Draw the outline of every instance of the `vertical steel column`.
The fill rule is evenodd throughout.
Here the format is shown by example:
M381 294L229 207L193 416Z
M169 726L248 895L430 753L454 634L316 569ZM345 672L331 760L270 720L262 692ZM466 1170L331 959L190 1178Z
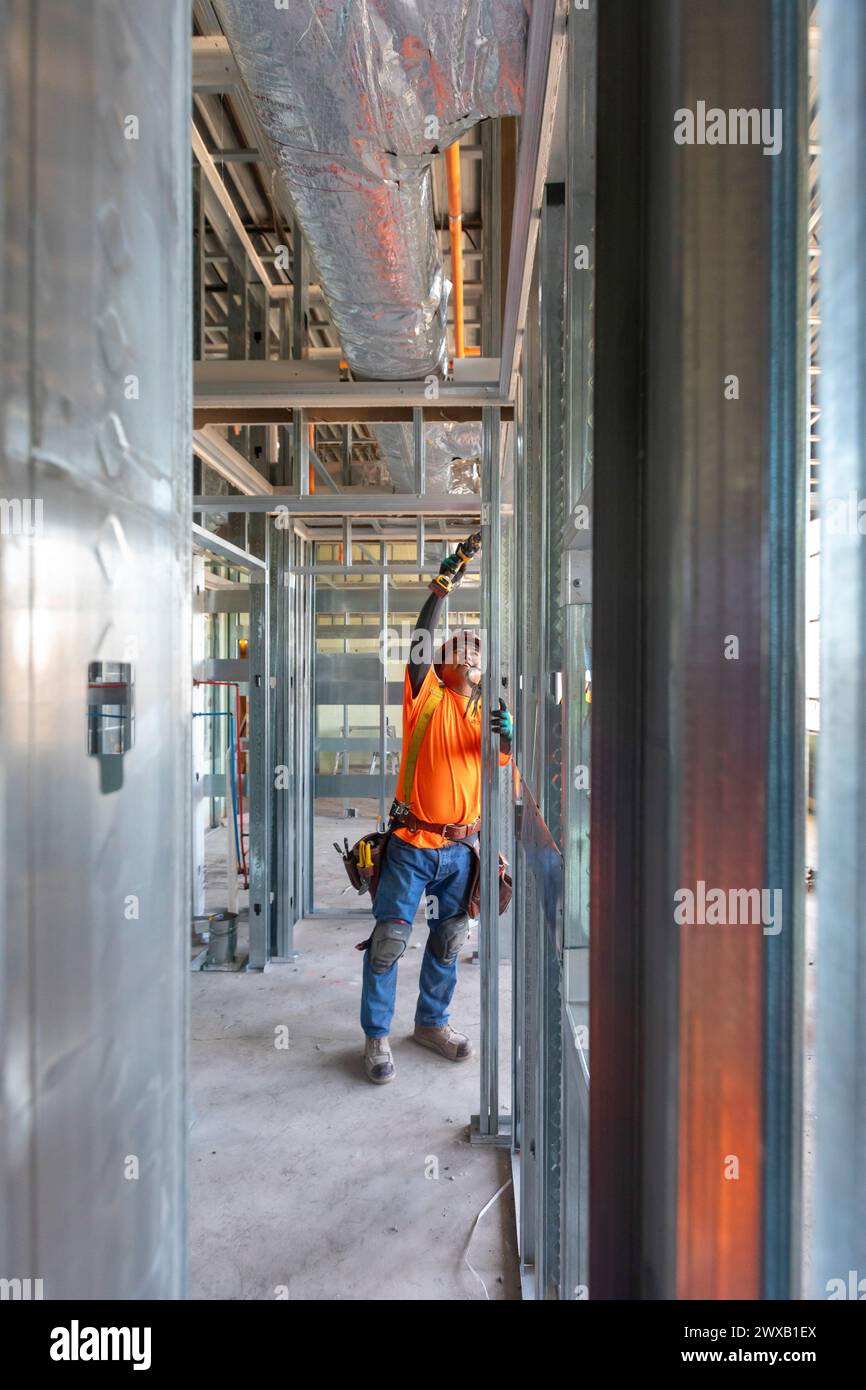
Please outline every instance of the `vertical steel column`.
M275 782L271 747L272 705L270 643L270 519L265 512L250 516L250 541L268 567L265 571L253 570L250 577L249 722L248 788L249 796L249 967L261 970L268 961L271 885L272 813Z
M594 325L597 9L579 9L572 0L568 36L568 161L567 184L565 383L565 453L564 504L568 541L560 581L565 614L563 690L564 724L562 845L565 865L564 894L565 947L585 950L589 940L589 786L589 735L590 707L585 698L585 675L591 653L591 629L593 345ZM588 977L574 965L574 986L584 995ZM577 997L569 988L569 1000Z
M383 573L380 579L380 652L381 657L379 719L379 759L380 763L379 792L379 822L384 823L386 816L387 707L388 687L387 655L388 647L386 635L388 623L388 575ZM383 540L382 547L383 568L387 564L385 544Z
M247 300L248 310L247 354L250 359L263 361L268 359L270 299L261 284L251 284L248 288ZM247 456L251 464L262 473L263 477L268 478L268 426L256 425L247 428ZM247 524L247 538L250 543L251 528Z
M515 686L512 697L515 726L513 757L521 775L515 812L515 825L518 831L513 869L512 932L512 956L514 979L512 995L512 1152L522 1168L523 1130L523 1105L526 1072L523 1051L525 1032L525 975L526 919L525 862L518 843L523 789L522 777L527 739L527 708L525 669L525 620L528 531L526 520L525 495L527 482L525 460L525 378L522 374L518 381L514 428L515 593L514 614ZM524 1263L523 1246L520 1242L520 1259Z
M419 407L415 407L412 412L413 416L414 475L415 479L415 489L418 496L424 496L426 491L426 459L423 410Z
M348 488L352 483L352 454L353 448L352 441L353 427L350 423L343 426L342 445L342 485Z
M202 195L202 174L197 160L191 155L192 163L192 292L193 314L192 344L194 362L205 359L205 291L204 287L205 253L205 232L204 201ZM194 455L192 462L194 496L201 495L204 490L202 483L203 471L200 459ZM193 517L194 523L201 524L201 513L196 513Z
M301 581L293 572L296 566L301 563L303 542L300 537L290 533L288 558L291 568L288 579L289 587L289 607L285 639L287 644L292 710L287 732L287 755L291 772L292 798L289 825L292 837L291 856L291 889L296 920L304 911L303 899L304 869L303 847L309 813L305 798L302 729L303 705L311 700L302 698L304 665L301 644Z
M233 361L246 360L248 356L249 269L246 254L241 251L236 258L229 254L226 276L227 324L228 358ZM229 511L227 524L224 533L231 542L247 550L247 513ZM249 458L249 443L250 431L248 426L241 426L236 438L230 430L231 443L244 457Z
M291 516L282 512L275 522L269 517L269 649L271 686L267 706L271 723L268 740L271 810L268 930L268 956L280 959L294 959L293 928L298 915L298 875L299 841L296 822L299 794L299 771L296 763L298 706L296 585L292 570L295 542ZM273 482L288 488L296 460L294 427L280 426L277 432L278 450ZM287 303L280 305L280 355L285 358L297 344L291 337L292 323ZM267 344L267 318L264 337Z
M310 495L309 471L310 467L309 439L306 412L303 408L297 407L293 411L292 434L292 452L294 475L294 490L297 495L305 497Z
M595 236L595 196L597 7L586 9L571 1L568 25L568 157L566 181L565 428L564 512L566 534L560 581L564 618L563 661L563 988L566 1007L563 1021L562 1296L570 1300L587 1289L588 1096L589 1018L590 724L591 707L586 698L586 671L591 669L592 451Z
M866 636L866 572L863 512L866 495L866 111L866 7L841 0L822 0L819 91L821 139L822 248L820 282L821 312L821 724L817 777L818 869L818 976L816 1041L818 1113L815 1154L814 1229L810 1298L828 1298L831 1280L843 1280L844 1297L864 1295L847 1293L850 1269L866 1279L866 879L864 875L863 827L866 822Z
M565 499L566 489L564 367L565 232L566 228L565 192L563 183L547 185L542 215L539 250L541 271L542 446L544 532L538 550L543 578L544 631L542 652L544 751L541 773L543 794L539 802L546 824L557 845L562 843L563 761L563 717L562 686L564 609L561 580L566 523Z
M293 725L296 715L296 694L292 655L292 598L291 551L294 537L288 517L282 516L282 526L273 529L269 543L270 633L270 655L274 684L269 703L273 713L271 736L269 741L271 794L273 807L270 932L270 954L280 961L294 958L293 929L297 915L294 882L295 840L292 825L294 801L298 791L293 754Z
M202 178L201 169L196 158L192 155L192 262L193 342L193 358L196 362L205 358L204 306L205 302L204 278L205 256L205 233L204 200L202 194Z
M247 327L248 287L248 268L245 254L237 261L230 255L227 262L226 289L227 304L228 354L230 360L246 360L248 350Z
M292 481L292 457L293 435L291 424L276 427L277 449L276 466L270 480L288 488ZM292 305L287 299L279 300L280 335L279 354L280 360L286 360L292 356Z
M298 223L294 221L292 229L292 284L293 288L292 311L292 358L297 360L308 357L307 335L308 323L308 286L307 251L302 231Z
M306 915L314 908L314 876L315 748L316 594L316 579L311 573L299 577L299 589L295 600L300 606L300 628L299 645L300 665L299 694L297 705L301 718L299 737L300 756L303 760L300 794L303 818L302 859L303 886L302 909ZM314 562L314 544L298 539L298 546L307 566Z
M771 615L766 643L768 731L767 752L766 882L788 906L782 931L765 939L764 1001L763 1232L762 1297L777 1300L800 1297L804 956L804 891L806 788L804 772L805 706L804 652L807 460L809 454L805 362L808 340L808 113L808 12L804 0L772 0L770 15L770 108L784 112L787 139L780 154L771 158L769 306L770 366L765 524L771 541L767 547L767 597Z
M499 611L500 607L500 419L498 409L485 406L482 418L482 531L481 616L486 655L482 689L482 796L480 841L481 863L481 906L479 952L481 975L481 1034L480 1103L477 1137L489 1139L500 1135L499 1094L499 925L498 870L500 810L499 741L490 729L489 714L498 703L500 687Z
M803 466L798 409L806 344L796 307L801 53L788 6L732 0L722 8L655 0L640 8L612 0L599 11L598 207L595 408L597 466L594 476L591 1039L591 1297L753 1298L791 1286L789 1223L794 1217L796 1102L790 1054L798 1045L792 997L803 893L795 868L799 799L791 794L803 770L797 551L803 540L795 504ZM773 125L732 129L724 145L689 137L679 112L699 123L702 106L732 121L738 111L766 111Z

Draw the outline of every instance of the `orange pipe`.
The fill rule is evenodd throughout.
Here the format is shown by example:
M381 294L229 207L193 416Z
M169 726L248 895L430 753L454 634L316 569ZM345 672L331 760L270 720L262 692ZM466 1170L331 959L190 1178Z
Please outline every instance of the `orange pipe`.
M457 359L466 356L464 328L464 291L462 245L462 200L459 141L455 141L445 152L447 183L452 278L454 294L454 354Z

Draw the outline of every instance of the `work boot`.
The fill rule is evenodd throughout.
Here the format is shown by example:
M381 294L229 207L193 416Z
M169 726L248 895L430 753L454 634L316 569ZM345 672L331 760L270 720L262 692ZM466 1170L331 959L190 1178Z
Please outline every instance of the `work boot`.
M386 1035L385 1037L366 1037L364 1063L367 1078L375 1084L386 1084L394 1079L396 1071L393 1063L389 1039Z
M448 1023L438 1027L425 1027L416 1023L413 1036L416 1042L437 1052L449 1061L456 1062L469 1059L473 1053L468 1036L455 1031Z

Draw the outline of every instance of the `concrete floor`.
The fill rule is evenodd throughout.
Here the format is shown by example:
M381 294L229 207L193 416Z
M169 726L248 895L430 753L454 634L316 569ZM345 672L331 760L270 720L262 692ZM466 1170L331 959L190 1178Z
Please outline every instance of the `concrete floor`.
M347 822L330 804L319 803L315 847L317 903L344 916L311 918L297 928L298 961L259 973L192 975L192 1102L190 1210L191 1289L193 1298L450 1300L486 1297L462 1258L475 1216L510 1174L507 1152L469 1147L466 1122L478 1106L478 1060L454 1067L409 1040L424 936L420 918L401 969L393 1042L398 1075L392 1086L375 1088L363 1079L358 1014L362 957L352 947L369 933L371 918L355 910L363 900L347 892L332 840L352 842L374 826L369 814ZM817 946L815 894L807 895L804 1053L803 1288L807 1291L812 1231L812 1145L815 1125L814 994ZM520 1299L512 1192L509 1187L481 1223L468 1253L493 1299ZM463 958L452 1017L478 1044L479 1033L479 976L469 944ZM207 906L224 904L223 831L207 836ZM501 1108L508 1111L509 960L501 966ZM275 1029L288 1028L288 1049L275 1048ZM814 824L808 826L809 863L816 864ZM240 921L239 946L246 946L246 923Z
M814 1143L817 1115L815 1040L818 934L817 896L815 892L807 892L805 904L803 1031L803 1117L801 1277L804 1297L810 1296L812 1245L814 1230ZM817 829L814 817L809 815L806 831L807 863L817 870Z
M370 932L369 915L305 920L296 930L297 962L257 973L192 975L192 1104L190 1202L191 1293L195 1299L422 1300L485 1300L484 1290L463 1259L476 1216L510 1174L508 1151L469 1146L468 1120L478 1107L478 1058L452 1065L410 1041L424 930L421 922L400 968L398 1007L391 1039L398 1076L390 1086L376 1088L364 1080L359 1022L361 955L352 948ZM511 1187L484 1217L472 1241L469 1257L493 1300L520 1298ZM452 1015L455 1026L479 1039L479 967L463 960ZM330 818L318 817L317 860L337 836ZM357 906L357 896L338 896L344 882L333 875L333 901ZM362 824L341 822L352 841L367 827ZM331 847L334 869L343 872Z

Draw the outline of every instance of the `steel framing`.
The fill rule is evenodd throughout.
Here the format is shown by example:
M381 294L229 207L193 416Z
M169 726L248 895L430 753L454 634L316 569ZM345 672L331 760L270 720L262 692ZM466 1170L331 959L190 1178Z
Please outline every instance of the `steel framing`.
M598 256L594 419L598 458L593 487L593 628L591 1033L590 1293L594 1297L753 1298L797 1286L789 1225L797 1219L791 1169L797 1162L798 1105L790 1058L799 1049L791 963L802 931L802 884L795 871L798 803L787 791L802 775L801 649L796 638L798 510L779 501L801 491L803 455L799 413L805 353L792 351L799 333L796 255L770 256L796 239L801 191L799 6L732 2L721 27L708 7L656 2L640 10L615 0L599 11ZM720 107L769 107L786 92L786 141L775 161L748 145L679 147L671 138L671 114L707 89ZM775 941L757 924L713 928L674 919L675 894L700 884L783 893L784 929ZM740 1180L725 1179L725 1154L739 1163Z
M820 500L822 520L821 683L821 727L817 790L819 848L817 1025L815 1042L819 1106L815 1138L814 1237L808 1298L830 1297L834 1278L847 1286L848 1270L866 1271L866 1188L863 1177L866 1154L866 1103L863 1084L864 1032L866 1025L866 911L862 870L863 858L866 649L863 624L864 578L862 523L838 524L838 513L856 499L859 517L866 494L866 297L862 254L866 239L866 9L841 0L824 0L819 9L821 32L821 180L823 204L821 267L821 425Z
M502 521L514 523L517 756L521 772L514 905L513 1124L499 1107L497 851L506 807L492 735L483 736L481 1093L473 1140L512 1143L525 1293L538 1298L761 1294L784 1297L796 1287L798 980L799 976L798 685L798 488L801 175L794 136L776 162L754 150L684 151L671 140L669 113L708 85L725 104L783 106L800 137L802 116L802 3L730 0L727 26L750 39L743 62L725 50L710 10L658 0L586 8L575 0L546 0L533 6L504 310L492 292L483 300L482 349L499 376L481 384L440 384L431 403L424 383L341 382L309 326L319 298L307 281L303 243L293 234L293 285L273 281L268 250L244 232L200 132L196 140L203 175L278 311L292 363L245 362L246 349L196 371L196 422L235 422L280 436L284 467L272 493L195 496L195 511L247 513L258 531L276 511L286 519L269 539L274 743L293 768L291 801L273 815L270 954L289 956L293 918L313 910L314 711L304 698L313 674L316 602L335 612L327 576L375 577L354 599L386 626L390 603L410 601L387 577L425 573L426 520L483 517L482 621L489 635L484 700L492 708L500 691ZM787 934L776 942L754 933L736 946L680 932L674 953L664 949L672 890L686 875L751 873L790 904ZM435 414L483 420L483 500L427 492L422 423ZM415 438L414 493L385 495L351 490L352 426L378 418L411 420ZM403 519L416 540L417 562L357 563L352 556L353 522ZM485 285L498 278L499 131L483 134ZM343 423L342 474L311 495L309 423ZM379 812L386 811L387 705L399 696L381 665L358 685L378 698ZM736 631L748 650L725 699L707 677L721 631ZM565 52L568 144L565 185L545 185ZM752 1177L738 1189L720 1189L711 1172L713 1145L741 1143ZM501 438L513 413L516 508L501 498ZM709 986L739 972L745 986L730 1021ZM730 369L746 384L737 411L720 412L719 382ZM314 542L340 538L345 562L318 562ZM689 587L699 561L710 566L698 605ZM232 79L209 54L201 84ZM719 770L720 748L739 772L734 792ZM594 476L594 429L605 446L605 472ZM607 235L596 267L596 137L599 221ZM739 1103L736 1124L718 1098L726 1084ZM584 685L592 669L596 710L591 729ZM590 517L586 536L573 520L580 506ZM728 1069L710 1035L725 1035ZM753 225L767 231L757 250L748 237ZM589 1086L590 1028L597 1066ZM840 142L840 161L863 148ZM701 1250L723 1251L711 1269ZM274 653L290 634L284 665Z
M498 741L487 722L482 733L482 804L480 842L481 868L481 911L479 937L479 955L481 970L481 1076L477 1137L488 1142L502 1134L505 1127L500 1116L499 1091L499 885L498 870L503 800L501 796ZM482 683L482 705L488 712L497 707L501 688L500 640L501 446L499 414L494 410L485 410L482 423L482 484L484 503L482 514L482 548L481 621L487 644L487 661Z

